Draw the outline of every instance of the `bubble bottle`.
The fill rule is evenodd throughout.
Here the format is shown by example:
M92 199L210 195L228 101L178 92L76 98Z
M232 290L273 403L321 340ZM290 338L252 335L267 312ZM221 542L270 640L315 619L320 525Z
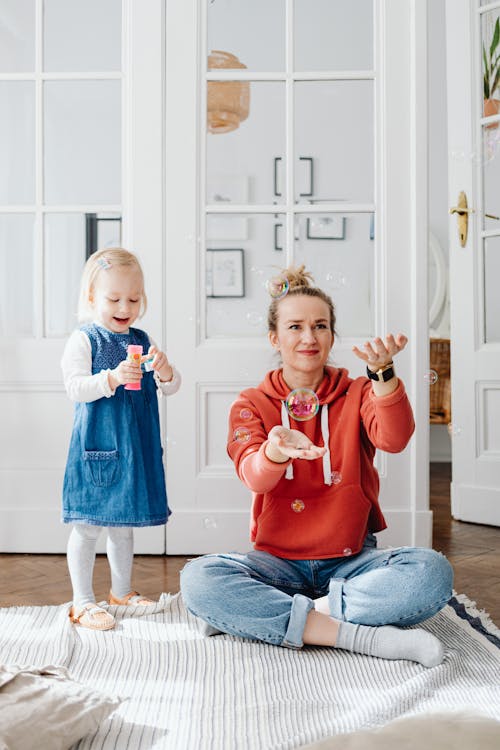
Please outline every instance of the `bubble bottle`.
M143 349L142 345L136 345L130 344L127 348L127 360L129 361L138 363L140 366ZM139 381L125 384L124 388L127 390L141 390L141 382Z

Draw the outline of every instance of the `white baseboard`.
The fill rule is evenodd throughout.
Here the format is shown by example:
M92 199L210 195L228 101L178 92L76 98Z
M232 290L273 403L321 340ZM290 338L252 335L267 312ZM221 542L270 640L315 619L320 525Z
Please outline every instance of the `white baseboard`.
M249 538L249 511L221 512L175 511L166 527L166 555L198 555L214 552L243 551L251 549ZM0 514L0 553L65 553L71 525L60 523L60 510L29 510L1 509ZM415 517L415 532L414 536L411 511L385 510L384 514L389 528L378 535L380 545L399 546L405 545L431 546L432 532L432 513L428 511L418 512ZM136 554L165 554L165 526L134 528L134 546ZM97 553L105 553L105 538L103 534L98 543Z

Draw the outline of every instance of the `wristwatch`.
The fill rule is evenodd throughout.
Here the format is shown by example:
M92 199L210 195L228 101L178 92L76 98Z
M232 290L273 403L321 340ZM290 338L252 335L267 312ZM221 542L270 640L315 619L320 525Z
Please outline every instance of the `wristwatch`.
M367 365L366 372L367 370L367 377L373 380L386 382L393 378L395 374L393 367L394 363L391 361L385 365L374 372L370 370Z

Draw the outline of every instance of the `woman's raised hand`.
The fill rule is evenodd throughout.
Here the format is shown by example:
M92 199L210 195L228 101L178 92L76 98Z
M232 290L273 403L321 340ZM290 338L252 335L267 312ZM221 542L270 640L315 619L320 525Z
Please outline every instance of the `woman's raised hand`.
M370 370L375 371L391 362L394 356L402 350L407 344L408 338L401 333L394 337L391 333L386 336L385 342L379 337L375 338L371 344L368 340L364 345L364 351L362 351L355 346L351 350L361 359L366 363Z
M271 429L268 435L268 446L270 450L267 454L270 459L279 461L288 458L297 458L309 460L313 460L322 457L326 451L325 447L315 446L307 436L300 431L277 425Z

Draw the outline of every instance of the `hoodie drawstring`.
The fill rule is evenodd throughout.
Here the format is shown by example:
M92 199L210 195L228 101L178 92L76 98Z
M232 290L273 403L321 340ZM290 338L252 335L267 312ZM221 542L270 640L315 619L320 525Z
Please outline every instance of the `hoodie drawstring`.
M327 485L332 485L332 473L330 457L329 442L328 408L328 404L323 404L321 411L321 429L324 446L327 448L322 460L323 464L324 483Z
M281 401L281 412L282 426L286 428L290 429L289 415L287 410L285 401ZM291 480L294 476L293 471L293 467L292 463L289 463L286 468L285 474L285 478Z
M328 409L328 404L323 404L321 411L321 432L326 452L322 458L323 466L324 484L328 485L332 485L332 473L330 457L329 442ZM287 410L285 401L281 401L281 412L282 426L286 428L290 429L290 424L289 415ZM294 478L292 462L286 467L285 478L290 480Z

